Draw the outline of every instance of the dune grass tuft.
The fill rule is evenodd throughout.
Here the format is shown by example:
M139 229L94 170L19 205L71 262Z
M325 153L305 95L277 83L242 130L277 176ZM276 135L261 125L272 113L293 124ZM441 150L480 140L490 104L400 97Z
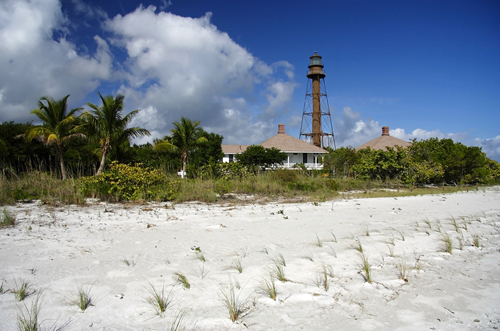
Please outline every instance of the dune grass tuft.
M42 305L41 299L42 297L40 292L35 298L31 304L31 306L26 305L23 301L23 307L19 307L19 312L18 316L17 325L19 331L37 331L41 330L41 326L39 320L39 316Z
M149 295L146 300L153 308L155 310L156 314L161 316L167 309L172 303L173 297L172 292L173 288L167 293L164 284L159 288L154 287L153 283L149 283L149 287L147 288Z
M457 221L455 217L451 216L451 223L457 233L460 233L460 228Z
M405 255L402 256L404 257L401 257L397 265L398 271L398 277L406 282L408 282L408 277L409 271Z
M15 279L14 281L16 287L12 292L15 296L18 301L22 301L27 297L35 293L35 290L32 290L32 285L28 280L20 279L19 281Z
M316 233L316 246L321 247L323 247L323 240L320 239Z
M394 246L392 245L387 244L388 249L389 251L389 255L390 257L394 257Z
M405 237L403 232L397 229L393 228L391 228L400 234L402 242L403 241L405 241Z
M273 274L269 274L269 278L263 278L260 288L262 292L275 301L276 301L277 295L276 285L274 279Z
M290 281L286 278L284 268L281 264L275 262L272 274L278 280L282 282L285 282Z
M452 254L453 249L453 245L452 238L446 233L442 233L442 240L444 244L444 251L450 254Z
M424 219L424 221L427 225L429 228L430 229L432 229L432 225L429 219L427 217L425 221Z
M286 261L283 255L280 252L277 257L273 259L273 262L276 264L283 265L281 266L286 267Z
M318 287L323 289L327 292L328 292L330 284L329 276L333 278L333 269L329 266L323 265L322 267L322 271L318 274L317 275L315 283Z
M179 312L174 318L168 329L170 331L184 331L186 330L185 321L185 316L187 311L184 309L180 311Z
M361 266L362 268L362 272L364 273L364 277L366 281L366 282L371 283L372 281L371 266L369 262L368 257L364 254L362 252L361 256L362 262Z
M239 297L236 293L235 287L231 282L229 286L230 287L226 288L219 284L216 284L219 288L221 294L222 300L228 311L230 320L234 322L244 316L249 309L246 305L246 301L241 301Z
M175 273L175 274L177 277L177 281L182 284L185 289L190 289L190 284L188 280L185 275L179 272Z
M333 232L329 232L331 233L333 238L333 242L337 243L338 241L336 236Z
M238 256L232 260L232 263L231 268L235 269L236 270L240 273L242 273L243 269L242 263L242 259L241 256Z
M2 214L2 219L0 222L0 228L7 227L11 227L15 226L16 220L16 219L15 215L11 213L4 208Z
M353 246L354 249L361 253L363 253L363 247L360 240L358 239L360 238L356 238L355 241L356 241L356 245Z
M480 248L480 238L478 234L477 233L473 233L472 236L473 244L476 248Z
M92 286L85 287L81 286L83 287L78 288L77 292L76 297L72 302L74 304L83 312L89 307L94 305L90 293L92 289Z

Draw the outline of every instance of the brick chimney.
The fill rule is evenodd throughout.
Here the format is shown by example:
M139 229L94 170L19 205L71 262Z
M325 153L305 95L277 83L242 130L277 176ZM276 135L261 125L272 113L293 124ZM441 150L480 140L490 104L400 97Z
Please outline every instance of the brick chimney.
M284 134L285 132L285 125L283 124L278 124L278 134Z
M391 135L389 133L389 127L387 126L383 126L382 129L382 136L387 136Z

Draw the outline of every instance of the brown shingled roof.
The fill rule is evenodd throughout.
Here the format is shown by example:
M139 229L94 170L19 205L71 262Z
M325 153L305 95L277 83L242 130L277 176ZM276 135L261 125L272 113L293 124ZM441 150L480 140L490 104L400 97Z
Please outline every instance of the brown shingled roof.
M327 153L327 151L311 144L289 135L285 133L284 128L284 124L278 124L278 134L272 137L260 144L262 146L266 148L270 148L274 147L278 149L283 152L294 153ZM222 145L222 150L224 154L237 154L241 153L245 151L249 145Z
M237 154L242 153L246 150L249 145L222 145L222 150L224 154Z
M387 147L394 148L398 146L405 148L411 146L411 143L391 136L389 134L389 128L385 125L382 129L382 135L354 149L357 151L369 147L374 150L387 150Z
M311 144L289 135L285 133L284 128L284 124L279 124L279 133L260 144L262 146L266 148L270 148L275 147L283 152L304 153L302 152L313 153L327 153L327 151L321 148Z

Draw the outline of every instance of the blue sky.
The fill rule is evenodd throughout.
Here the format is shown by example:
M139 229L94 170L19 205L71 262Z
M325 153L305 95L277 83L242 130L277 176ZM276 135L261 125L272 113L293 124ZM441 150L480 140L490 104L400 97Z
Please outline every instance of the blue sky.
M316 50L323 58L325 79L337 146L358 146L380 135L382 126L389 125L392 135L402 139L450 138L468 145L481 146L490 158L500 159L500 1L421 1L300 1L160 0L156 1L94 0L1 0L0 8L0 121L36 121L30 111L43 94L59 98L69 94L72 106L83 106L87 101L98 103L97 91L106 94L123 93L126 97L125 110L142 109L134 124L149 129L154 136L137 142L142 143L168 134L172 122L183 116L200 121L206 130L222 134L225 138L224 143L239 144L259 143L275 134L279 123L285 123L287 133L298 137L304 102L309 58Z

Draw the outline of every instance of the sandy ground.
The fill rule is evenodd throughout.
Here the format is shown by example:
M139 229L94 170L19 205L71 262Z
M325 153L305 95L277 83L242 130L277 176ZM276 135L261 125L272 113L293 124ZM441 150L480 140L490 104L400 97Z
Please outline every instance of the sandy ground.
M86 206L49 207L35 203L4 207L16 216L17 226L0 230L0 277L4 293L0 295L0 330L15 330L19 314L29 308L39 294L42 306L39 316L43 329L84 330L169 330L176 316L183 312L182 322L187 330L486 330L500 328L500 187L470 192L399 198L353 199L314 203L246 205L166 204L131 205L91 203ZM170 296L171 301L164 314L158 315L149 301L152 286ZM229 293L231 287L241 307L241 315L233 324L223 300L223 292ZM287 281L274 280L278 299L273 301L261 288L275 276L281 255L286 265L281 267ZM89 292L93 305L82 313L74 302L79 288ZM17 301L14 293L23 281L29 282L29 295L24 301ZM372 281L367 283L359 245L368 261ZM443 238L447 235L452 239L452 254L446 252ZM179 282L176 273L183 274L190 284L189 290ZM474 246L474 237L479 241L479 247Z

